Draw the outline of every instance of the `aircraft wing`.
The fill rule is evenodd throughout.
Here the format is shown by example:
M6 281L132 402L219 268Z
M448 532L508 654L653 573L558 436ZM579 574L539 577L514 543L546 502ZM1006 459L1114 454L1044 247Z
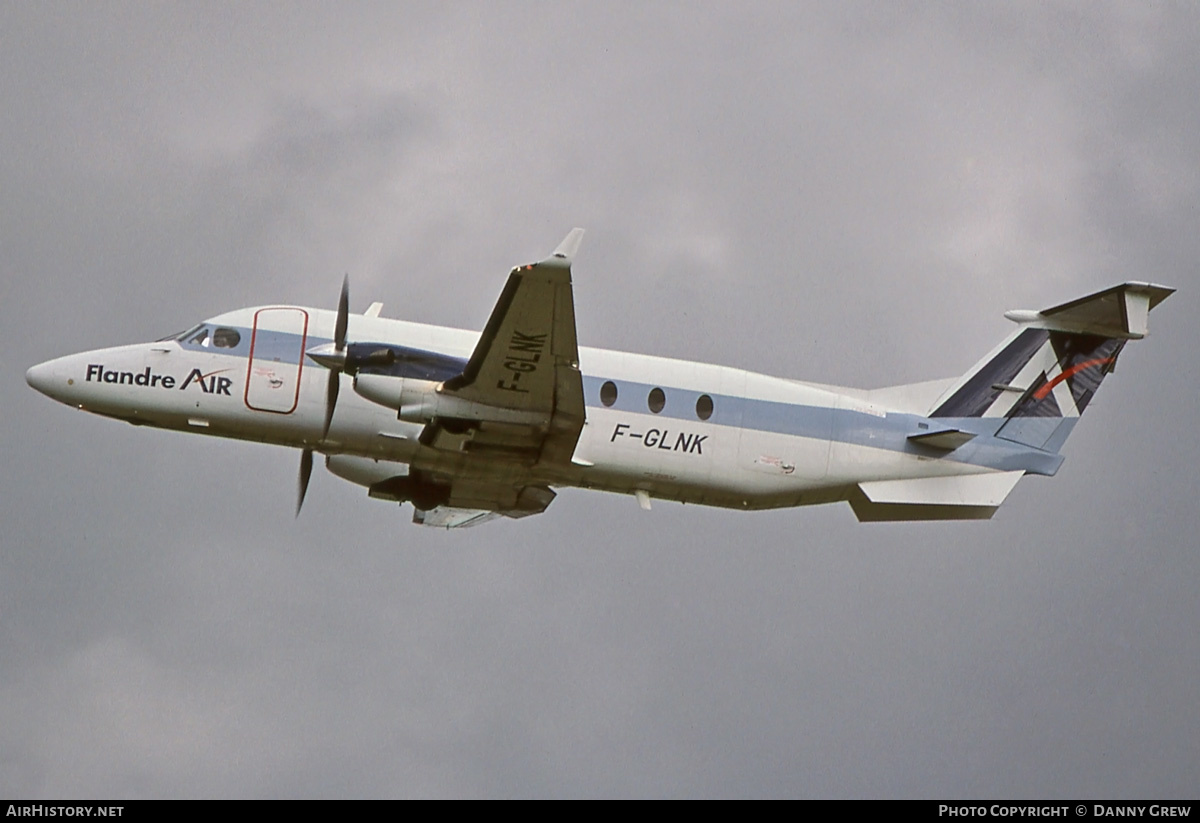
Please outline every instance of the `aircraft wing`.
M514 268L463 372L441 384L440 394L464 402L461 407L479 410L467 416L435 419L422 433L420 443L440 452L496 459L529 467L568 465L584 423L585 413L577 344L570 268L584 230L574 229L547 260ZM463 466L455 459L427 459L420 467L457 475Z

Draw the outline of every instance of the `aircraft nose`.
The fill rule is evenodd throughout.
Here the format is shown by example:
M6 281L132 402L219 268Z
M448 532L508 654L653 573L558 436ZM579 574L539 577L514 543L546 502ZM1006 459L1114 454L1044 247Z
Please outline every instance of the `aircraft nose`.
M55 400L68 404L72 403L71 397L74 393L72 387L75 382L70 375L71 371L64 362L65 357L31 366L26 372L26 381L33 388L39 392Z
M44 394L49 395L52 389L53 379L53 366L48 362L32 366L26 372L25 378L28 384L36 390Z

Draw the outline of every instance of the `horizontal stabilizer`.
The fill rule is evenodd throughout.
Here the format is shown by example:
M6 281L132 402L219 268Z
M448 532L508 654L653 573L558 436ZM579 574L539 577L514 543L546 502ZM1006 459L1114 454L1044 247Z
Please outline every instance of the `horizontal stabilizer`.
M1005 316L1016 322L1050 330L1126 339L1140 339L1148 333L1148 312L1173 293L1174 289L1160 285L1138 282L1129 282L1037 312L1021 311L1007 312Z
M1130 340L1146 336L1149 312L1174 292L1172 288L1146 283L1128 282L1044 310L1005 312L1005 316L1021 326L960 378L938 399L928 416L936 418L1079 418L1106 376L1112 372L1123 346ZM999 436L1038 449L1058 450L1068 430L1047 422L1015 425Z
M864 482L858 484L858 493L851 496L850 503L858 519L863 522L980 519L989 519L1025 473L1019 470L981 474Z
M907 439L914 443L946 451L953 451L976 437L974 433L967 432L953 428L945 428L931 431L922 431L909 435Z

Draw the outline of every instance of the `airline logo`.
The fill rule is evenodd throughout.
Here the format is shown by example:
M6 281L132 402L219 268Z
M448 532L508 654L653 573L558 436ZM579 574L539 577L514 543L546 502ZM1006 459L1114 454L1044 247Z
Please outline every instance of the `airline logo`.
M103 364L88 364L85 381L121 385L131 385L150 388L187 390L191 386L198 387L200 391L206 394L219 394L231 397L232 379L219 375L231 369L223 369L205 374L198 368L193 369L181 383L174 375L155 373L149 365L140 372L108 370Z

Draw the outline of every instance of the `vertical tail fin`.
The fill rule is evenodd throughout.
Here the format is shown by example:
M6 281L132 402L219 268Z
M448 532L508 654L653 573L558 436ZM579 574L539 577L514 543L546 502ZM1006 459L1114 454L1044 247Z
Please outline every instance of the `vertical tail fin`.
M961 378L934 405L930 417L953 418L1006 418L995 436L1041 449L1057 451L1107 374L1111 372L1126 341L1146 336L1148 312L1175 290L1152 284L1130 282L1038 312L1022 311L1009 312L1005 315L1022 326Z

